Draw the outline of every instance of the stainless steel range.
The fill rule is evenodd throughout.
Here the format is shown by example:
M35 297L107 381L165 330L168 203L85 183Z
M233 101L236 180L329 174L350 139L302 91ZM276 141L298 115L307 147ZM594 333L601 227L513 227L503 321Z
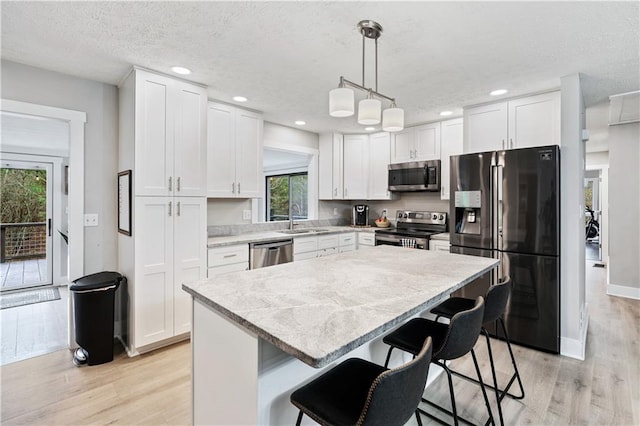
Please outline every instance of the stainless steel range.
M441 212L413 211L405 210L398 210L396 213L396 229L377 229L375 233L375 245L391 245L403 247L408 247L420 249L428 249L430 236L439 233L447 232L447 212Z

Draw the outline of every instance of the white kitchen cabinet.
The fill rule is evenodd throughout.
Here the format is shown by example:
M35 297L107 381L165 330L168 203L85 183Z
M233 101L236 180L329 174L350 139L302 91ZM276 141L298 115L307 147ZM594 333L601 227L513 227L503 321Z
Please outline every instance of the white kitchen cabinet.
M555 92L548 93L465 109L464 114L464 152L466 153L549 145L560 145L560 92Z
M441 122L441 200L449 200L450 196L450 157L454 155L458 155L463 153L463 119L459 118Z
M343 160L344 198L349 200L368 199L368 156L369 148L367 135L345 135L343 143Z
M355 231L354 232L346 233L339 234L339 245L338 249L339 253L342 253L356 250L356 242L357 240Z
M339 243L340 239L338 234L332 234L326 235L318 236L318 245L317 256L320 257L336 254L339 252Z
M191 312L190 296L182 290L182 283L204 278L206 274L206 199L202 197L135 197L134 252L134 276L128 275L129 280L128 285L133 291L132 309L130 313L134 332L129 336L131 349L137 351L144 347L190 332Z
M423 161L440 159L440 123L436 122L418 126L406 128L400 132L392 133L391 140L391 163L396 163L412 161Z
M206 192L206 113L207 97L206 88L183 81L141 70L135 69L129 78L135 79L135 84L124 84L120 94L130 102L134 103L133 129L127 128L133 135L135 173L134 178L134 196L204 196ZM122 92L127 90L133 90L133 94Z
M254 198L260 196L260 179L262 175L262 141L263 121L260 114L244 110L223 104L209 102L207 112L207 196L214 198Z
M294 240L293 252L294 256L294 261L304 260L317 257L318 245L318 240L317 236L306 236L304 237L295 237Z
M235 244L233 245L209 248L207 252L207 264L208 268L207 273L208 278L224 273L241 271L245 271L249 269L249 249L248 244Z
M398 195L391 193L388 189L388 166L390 162L391 138L389 133L385 132L370 134L368 145L369 162L368 183L368 195L367 199L372 200L387 200L396 199Z
M343 199L343 135L336 133L321 133L319 139L319 199L324 200L339 199Z
M436 251L441 251L449 253L450 251L450 242L445 240L435 240L431 239L429 242L429 250Z
M375 233L371 232L359 232L358 235L358 249L363 249L370 248L375 246Z

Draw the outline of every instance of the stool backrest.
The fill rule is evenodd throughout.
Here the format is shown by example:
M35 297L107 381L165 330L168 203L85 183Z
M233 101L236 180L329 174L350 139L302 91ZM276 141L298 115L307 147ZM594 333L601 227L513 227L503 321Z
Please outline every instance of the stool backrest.
M468 310L459 312L452 317L450 321L445 340L437 353L434 353L434 359L449 360L458 358L468 353L474 346L479 336L483 322L484 310L485 305L483 296L476 298L474 307Z
M414 414L421 399L425 387L432 354L432 341L429 336L425 342L419 354L411 361L396 368L381 373L374 381L369 391L365 405L356 425L404 425Z
M511 292L512 284L510 277L505 277L502 281L490 287L486 295L486 299L483 323L486 323L494 321L501 317L504 313L506 309L509 296Z

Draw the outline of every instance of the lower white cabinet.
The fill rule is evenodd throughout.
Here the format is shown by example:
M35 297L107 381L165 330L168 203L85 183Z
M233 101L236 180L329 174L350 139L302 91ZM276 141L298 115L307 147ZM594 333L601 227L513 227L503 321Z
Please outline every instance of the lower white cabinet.
M190 297L182 288L183 283L205 278L206 269L206 199L202 197L135 197L135 216L133 232L134 248L133 265L133 274L128 274L128 286L132 291L132 302L130 306L130 315L132 326L129 337L129 349L136 351L140 348L189 332L191 328L191 304Z
M317 236L307 236L303 237L298 237L294 238L294 245L293 249L294 257L294 261L299 261L317 257L318 244L318 240Z
M232 245L210 248L208 249L207 258L207 263L208 267L207 272L207 277L210 278L216 275L232 272L244 271L249 269L249 249L248 244L236 244Z
M450 242L445 240L430 240L429 243L429 250L438 251L443 251L449 253L450 251Z
M356 233L349 233L339 234L339 251L340 253L352 251L356 251Z
M307 236L294 238L294 261L298 261L318 257L322 257L355 250L356 248L356 232L348 232L350 233L328 234L317 236Z
M358 235L358 249L363 249L370 248L375 246L375 233L371 232L359 232Z

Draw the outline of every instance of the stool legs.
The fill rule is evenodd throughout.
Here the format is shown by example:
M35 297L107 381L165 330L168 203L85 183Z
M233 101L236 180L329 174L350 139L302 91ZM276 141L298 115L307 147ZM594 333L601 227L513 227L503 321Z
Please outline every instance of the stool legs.
M515 358L512 349L505 324L504 319L500 316L499 320L502 327L505 338L511 359L515 374L511 378L508 384L505 388L500 399L504 398L504 395L508 395L514 399L524 399L525 393L519 372L517 367ZM515 379L517 379L520 390L520 395L518 396L508 393L510 387Z
M494 386L493 387L498 408L499 419L501 425L504 425L503 415L501 405L501 398L499 393L496 375L495 366L493 359L492 351L491 347L490 338L488 331L483 327L481 332L485 335L490 364L493 382Z
M296 426L300 426L303 415L303 414L302 410L300 410L297 418L296 425Z

